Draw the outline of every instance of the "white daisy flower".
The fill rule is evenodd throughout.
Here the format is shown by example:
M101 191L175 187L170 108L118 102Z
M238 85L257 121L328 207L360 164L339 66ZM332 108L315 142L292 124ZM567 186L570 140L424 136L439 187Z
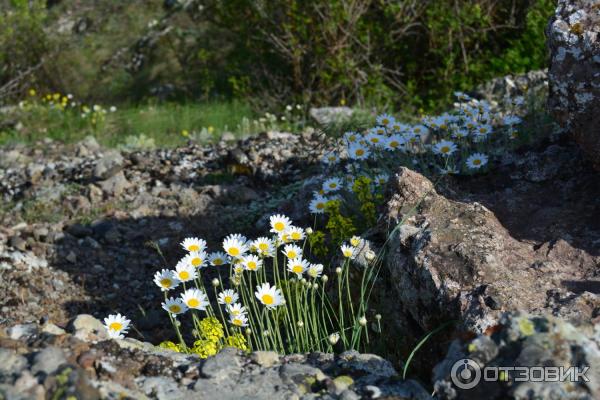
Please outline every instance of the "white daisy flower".
M421 137L426 134L428 133L428 129L423 125L414 125L412 129L412 133L417 136Z
M246 314L247 312L245 307L240 303L237 303L237 302L227 306L227 311L230 315L234 315L236 316L242 314Z
M324 268L322 264L310 264L310 265L307 270L307 275L315 279L321 276L323 269Z
M466 165L471 169L479 169L487 164L488 160L488 158L485 154L481 153L475 153L468 157L466 161Z
M370 150L365 146L360 144L361 143L352 143L348 148L348 155L351 159L362 160L366 159L368 158L370 154Z
M206 294L200 290L195 288L191 288L182 293L181 296L182 300L187 307L191 309L203 310L204 311L209 304L208 298Z
M473 133L475 140L482 140L488 137L489 135L492 131L492 126L487 124L483 124L478 126L473 129Z
M282 233L286 230L292 225L291 221L288 217L283 215L278 214L270 217L271 232L275 233L277 234Z
M287 244L282 251L283 254L289 259L293 259L302 255L303 251L302 250L299 246L292 244Z
M365 138L370 145L375 146L380 146L385 145L385 136L382 135L377 133L369 133Z
M465 128L457 128L459 129L454 129L452 133L452 137L459 139L467 137L469 135L469 131Z
M344 244L344 245L341 246L341 250L344 257L352 259L356 258L355 257L354 251L355 253L355 247Z
M403 128L401 123L397 122L398 121L394 121L387 125L387 127L388 129L393 132L401 132Z
M459 171L458 169L454 167L449 166L445 168L438 168L441 175L454 175L459 173Z
M239 298L239 296L235 291L231 289L227 289L219 293L218 298L218 303L220 304L229 305L233 304L237 302Z
M396 134L391 136L385 141L385 149L392 151L396 150L401 149L406 145L406 139L401 136L401 135Z
M405 137L408 144L414 145L420 142L421 140L421 136L412 132L408 132Z
M161 291L167 291L176 287L180 284L180 281L176 278L171 270L164 269L156 272L154 276L154 281L161 289Z
M362 238L359 236L352 236L350 240L350 242L351 246L356 247L358 247L361 242L362 242Z
M322 159L322 162L328 165L332 165L337 163L339 160L339 158L336 153L332 152L328 152L330 153L325 154Z
M181 314L186 312L188 308L186 304L179 298L170 298L161 304L163 309L168 312L174 316Z
M245 256L242 261L242 264L246 270L253 271L257 271L262 267L263 263L262 259L261 259L256 255L251 254Z
M182 262L191 266L192 267L200 269L206 266L208 255L204 252L191 252L183 258Z
M358 142L358 140L362 138L362 136L356 132L350 131L348 132L346 132L343 137L345 141L349 144Z
M338 178L333 177L335 178L330 178L326 180L323 184L322 188L324 192L329 193L337 190L341 188L341 180Z
M244 327L248 326L248 320L246 315L244 314L235 315L231 314L229 320L232 325L240 327Z
M457 146L451 141L445 140L443 140L435 144L433 149L434 153L445 156L449 156L457 150Z
M191 281L197 278L196 266L195 268L191 263L184 261L186 260L181 260L177 265L173 275L180 281L183 282Z
M288 259L287 265L288 267L288 271L289 271L295 274L299 278L301 278L303 273L307 270L309 266L309 262L305 260L300 256L297 257L292 259Z
M129 328L131 321L124 316L120 314L112 314L105 318L104 319L104 324L108 334L110 338L117 339L123 339Z
M272 286L268 283L264 283L260 286L257 285L255 295L259 301L269 309L273 309L285 303L285 301L281 292L276 286Z
M387 131L385 126L377 126L371 129L371 133L381 136L382 136L386 135Z
M379 185L385 185L387 182L389 178L389 175L387 174L380 174L374 177L374 179L375 183Z
M186 251L191 252L201 252L205 250L207 244L205 240L199 238L193 237L189 238L187 238L182 241L181 245Z
M382 125L387 126L387 125L395 123L395 119L394 117L387 114L382 114L378 116L377 115L376 121L378 125Z
M260 237L258 238L252 242L252 246L256 249L255 251L262 255L266 255L268 256L272 255L273 251L273 245L272 240L266 237Z
M223 248L228 255L232 257L241 257L247 252L248 248L246 244L246 238L239 234L232 234L225 238L223 244Z
M316 195L311 201L309 204L309 209L310 213L315 214L320 214L324 213L326 205L326 204L329 200L328 198L320 195Z
M208 258L208 262L213 266L220 266L224 265L228 263L228 255L222 252L214 252L210 254Z
M291 226L287 232L289 236L292 241L299 241L305 238L305 233L303 229L302 228L293 226L292 228Z
M512 126L518 124L522 122L521 118L515 115L508 115L504 117L502 121L504 125Z

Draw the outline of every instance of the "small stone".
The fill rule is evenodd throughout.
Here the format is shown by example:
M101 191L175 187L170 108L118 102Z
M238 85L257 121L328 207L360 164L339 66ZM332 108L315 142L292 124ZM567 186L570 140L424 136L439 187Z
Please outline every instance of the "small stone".
M123 168L124 160L119 151L110 151L106 153L101 159L97 161L93 171L93 177L98 180L104 180L109 178L114 175L118 172Z
M271 351L255 351L250 355L250 359L255 363L263 367L268 368L278 363L279 363L279 356L277 352Z
M9 242L11 247L21 251L25 251L27 246L27 242L25 240L18 236L12 236Z
M48 322L43 326L42 331L42 332L47 333L53 335L61 335L66 334L65 330L52 323Z
M33 233L34 238L39 241L43 241L47 238L49 234L49 230L47 228L43 227L39 227L34 230Z
M58 370L59 367L67 362L66 358L64 354L63 350L57 347L52 346L44 349L36 354L33 360L33 364L31 370L34 375L35 375L41 372L47 375L51 374Z
M0 348L0 376L4 375L17 374L21 371L27 367L27 359L24 357L18 354L12 349Z
M103 191L108 197L112 197L119 196L129 188L131 187L131 183L127 180L123 172L121 171L109 178L98 183Z
M106 330L102 322L91 315L87 314L80 314L69 324L69 331L74 333L75 337L85 341L101 339L107 339L108 337Z
M211 379L220 380L226 379L230 376L239 374L241 371L241 360L236 349L232 348L225 348L216 355L207 359L202 367L202 374Z
M11 339L18 340L32 336L37 333L37 325L33 323L27 324L21 324L15 325L11 327L7 330L8 335Z
M348 389L353 385L354 381L351 377L344 375L340 376L339 376L332 380L332 384L334 392L339 395L340 394Z
M68 261L73 264L76 263L77 259L77 258L76 254L72 251L70 251L68 255L65 257L67 261Z

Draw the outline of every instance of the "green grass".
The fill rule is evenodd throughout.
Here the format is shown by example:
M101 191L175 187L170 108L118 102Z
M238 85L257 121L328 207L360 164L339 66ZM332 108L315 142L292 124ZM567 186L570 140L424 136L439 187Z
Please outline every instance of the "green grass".
M201 141L217 140L225 132L230 132L237 136L242 135L238 128L244 119L251 120L254 116L250 107L242 102L211 102L209 103L191 103L183 104L167 103L163 104L122 107L115 112L108 112L93 125L89 116L84 119L79 111L69 109L61 111L40 105L16 111L10 118L16 121L19 128L11 128L0 131L0 145L16 142L31 143L47 138L68 143L77 142L89 135L94 136L102 145L113 147L128 144L136 145L141 141L135 138L142 135L151 140L151 145L162 147L170 147L182 144L191 138Z

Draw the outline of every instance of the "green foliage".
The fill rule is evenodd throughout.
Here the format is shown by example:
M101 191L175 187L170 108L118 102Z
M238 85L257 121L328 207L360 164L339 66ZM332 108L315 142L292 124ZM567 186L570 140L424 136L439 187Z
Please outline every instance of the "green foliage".
M44 1L12 0L8 5L0 6L0 87L29 68L45 61L31 76L39 89L71 93L87 102L103 103L126 100L136 102L152 97L172 100L244 98L258 108L274 111L287 104L375 106L382 110L391 108L434 109L444 106L453 90L466 90L493 76L539 68L545 65L544 29L555 5L551 0L516 1L512 0L297 0L265 2L261 0L193 1L165 11L161 0L133 0L129 2L84 2L89 6L75 8L67 1L46 8ZM63 27L65 13L75 21L88 19L94 23L80 33Z
M350 237L356 234L356 228L351 217L342 214L342 201L337 199L328 201L325 207L325 213L328 218L326 225L326 227L333 243L336 247Z
M356 196L359 203L359 208L363 218L363 223L365 228L375 226L377 220L376 203L376 195L373 191L372 180L366 176L360 176L353 182L352 190Z

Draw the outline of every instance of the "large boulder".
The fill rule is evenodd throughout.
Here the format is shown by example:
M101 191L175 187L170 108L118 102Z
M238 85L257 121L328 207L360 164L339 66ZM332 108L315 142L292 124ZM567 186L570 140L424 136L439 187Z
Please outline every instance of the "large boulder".
M595 167L600 169L600 97L600 2L596 0L559 0L554 16L550 21L547 30L548 43L551 55L551 62L549 70L549 83L550 89L548 105L555 118L565 129L571 133Z
M481 333L495 324L504 311L523 310L534 313L550 312L578 323L594 318L600 306L600 300L594 292L594 272L599 258L573 246L562 238L539 244L515 238L490 209L477 202L460 199L456 192L451 199L452 190L439 194L432 182L422 175L402 167L388 185L387 219L394 228L388 243L387 267L395 293L401 306L424 331L429 331L449 320L459 320L462 328ZM587 287L576 290L568 286L568 282L578 282ZM515 191L506 194L518 202Z

